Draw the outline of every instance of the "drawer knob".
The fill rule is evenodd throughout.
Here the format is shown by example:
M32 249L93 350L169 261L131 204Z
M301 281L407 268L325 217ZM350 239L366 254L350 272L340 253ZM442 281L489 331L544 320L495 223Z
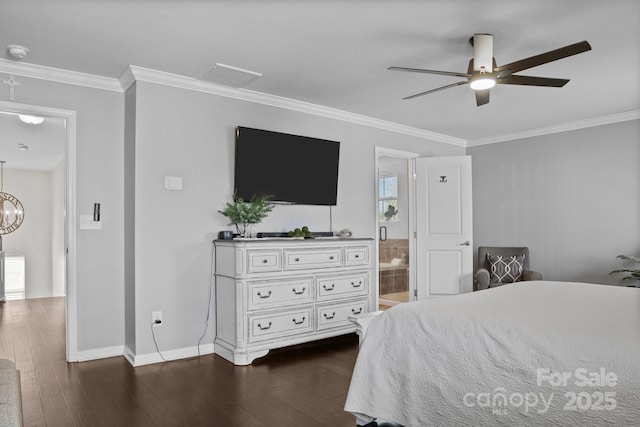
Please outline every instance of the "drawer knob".
M323 314L325 318L325 319L329 320L334 318L336 313L334 311L331 316L330 316L325 313Z
M356 310L352 308L351 310L353 314L357 315L362 313L362 307L360 307L357 312Z
M294 287L292 290L295 295L301 295L305 293L306 288L304 286L301 291L296 291L296 290Z
M259 329L265 331L263 330L268 330L272 326L272 322L270 321L268 325L264 327L259 323L257 324L259 325L257 325Z
M298 322L295 318L292 319L294 324L299 325L303 324L306 318L307 317L302 317L302 320Z
M269 262L268 261L267 259L263 259L263 263L265 264Z
M352 287L357 288L361 286L362 285L362 281L358 281L357 285L355 282L351 282Z
M359 258L359 254L355 254L355 257L356 259Z
M300 261L300 258L295 258L295 261L298 262Z
M327 291L331 291L335 288L335 284L331 284L331 287L327 287L324 283L323 285L323 289Z
M257 292L257 294L261 299L265 299L270 297L272 293L272 292L270 289L266 295L262 295L260 291Z
M334 256L330 256L329 259L332 260L334 259Z

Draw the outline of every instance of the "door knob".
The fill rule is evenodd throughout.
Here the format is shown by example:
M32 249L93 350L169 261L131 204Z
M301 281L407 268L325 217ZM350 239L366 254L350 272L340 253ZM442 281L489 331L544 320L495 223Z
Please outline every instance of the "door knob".
M469 241L465 241L465 242L458 244L458 246L470 246L470 242Z

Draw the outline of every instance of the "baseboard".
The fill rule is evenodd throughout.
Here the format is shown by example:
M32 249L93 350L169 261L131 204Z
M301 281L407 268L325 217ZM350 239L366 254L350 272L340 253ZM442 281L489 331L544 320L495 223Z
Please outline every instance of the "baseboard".
M80 362L100 359L119 356L122 356L124 352L124 346L114 346L112 347L108 347L100 348L89 350L81 351L77 351L77 361Z
M200 345L198 350L198 346L194 346L180 349L162 351L162 357L158 352L140 355L135 355L128 346L117 346L101 348L77 352L77 361L81 362L119 356L123 356L133 367L194 357L199 355L214 354L214 343Z
M127 346L124 346L124 350L123 355L128 362L133 366L134 366L135 355L133 351Z
M162 355L156 352L146 354L136 355L131 352L127 347L124 355L127 361L134 367L183 359L214 353L214 344L212 343L206 344L200 345L198 351L198 346L194 346L185 348L162 351Z

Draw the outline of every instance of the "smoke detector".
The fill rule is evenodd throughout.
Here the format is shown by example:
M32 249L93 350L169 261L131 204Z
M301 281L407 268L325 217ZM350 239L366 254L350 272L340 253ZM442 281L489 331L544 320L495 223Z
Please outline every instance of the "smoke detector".
M12 44L8 45L7 44L7 49L10 55L15 58L18 59L24 59L29 53L29 49L23 46Z

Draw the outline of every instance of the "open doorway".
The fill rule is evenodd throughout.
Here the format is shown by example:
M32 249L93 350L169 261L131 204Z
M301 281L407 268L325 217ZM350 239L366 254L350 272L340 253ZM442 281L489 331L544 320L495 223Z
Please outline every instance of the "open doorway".
M0 101L0 151L4 166L4 191L19 198L24 209L24 219L19 229L3 235L3 250L6 260L10 259L13 267L23 267L16 275L18 279L23 278L24 288L10 290L8 299L29 298L64 297L66 312L66 352L68 361L75 361L77 357L75 278L75 159L75 133L76 123L75 112L39 106Z
M379 308L384 309L397 304L413 300L415 285L415 275L412 263L415 248L413 202L413 158L418 156L413 153L401 152L377 147L376 152L376 207L378 251L378 292Z

